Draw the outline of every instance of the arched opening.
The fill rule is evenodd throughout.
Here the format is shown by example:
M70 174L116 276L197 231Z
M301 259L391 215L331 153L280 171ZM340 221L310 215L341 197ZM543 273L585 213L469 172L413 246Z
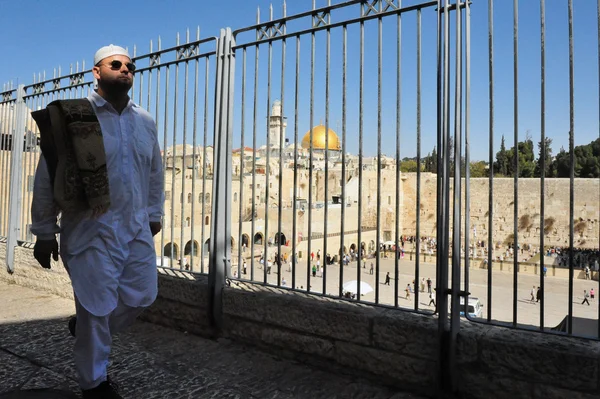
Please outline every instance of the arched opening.
M209 247L210 249L210 238L206 240L204 244L203 249L204 254L208 254L210 252Z
M167 244L166 244L163 250L163 256L176 259L178 258L179 252L178 247L176 243L169 243Z
M205 219L205 225L209 226L207 225L209 225L209 220L210 222L209 216L206 216Z
M187 217L186 220L186 226L189 227L190 227L191 223L191 221L190 217Z
M242 237L242 246L247 248L249 245L249 238L248 234L243 234Z
M286 237L283 233L279 232L275 234L274 240L274 244L277 245L279 244L284 245L286 244Z
M230 241L231 245L232 250L234 247L235 249L235 241L233 236L232 236Z
M254 244L257 245L263 245L263 237L262 233L256 233L254 236Z
M190 193L188 193L187 200L188 203L191 203L192 201L192 194Z
M210 193L205 193L205 204L210 204L211 200L211 198Z
M233 201L236 202L237 202L238 198L238 193L236 193L238 192L234 193L233 197Z
M198 256L198 250L199 246L198 242L194 240L193 243L190 239L186 244L184 248L184 255Z

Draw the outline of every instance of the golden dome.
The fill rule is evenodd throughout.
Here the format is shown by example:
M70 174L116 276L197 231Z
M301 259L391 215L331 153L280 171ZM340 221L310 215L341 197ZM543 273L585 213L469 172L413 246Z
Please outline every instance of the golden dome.
M317 126L313 127L312 131L313 135L313 149L324 150L326 146L326 134L325 136L326 128L322 124ZM328 131L328 140L329 150L333 150L337 151L341 150L340 140L337 134L330 128ZM301 144L303 149L310 149L311 135L310 129L305 135L303 139Z

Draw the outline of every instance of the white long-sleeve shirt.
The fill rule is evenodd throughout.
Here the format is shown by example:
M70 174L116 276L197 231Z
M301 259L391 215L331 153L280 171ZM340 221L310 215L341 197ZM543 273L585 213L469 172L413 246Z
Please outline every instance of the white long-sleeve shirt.
M94 314L106 313L115 307L117 298L108 298L93 291L98 287L109 285L121 275L124 265L130 257L130 244L134 239L147 241L150 248L154 247L151 235L147 234L150 221L160 221L163 214L164 192L164 179L161 156L155 123L149 113L131 101L119 115L109 103L93 91L88 98L94 109L102 130L105 149L111 201L109 211L95 219L91 218L91 212L82 213L62 212L60 229L57 224L57 214L54 208L53 193L46 164L41 156L36 172L32 208L32 221L31 232L41 239L53 238L56 233L61 233L61 255L68 265L76 294L83 305ZM99 273L97 269L100 265L78 265L78 256L90 248L99 251L115 262L115 271Z

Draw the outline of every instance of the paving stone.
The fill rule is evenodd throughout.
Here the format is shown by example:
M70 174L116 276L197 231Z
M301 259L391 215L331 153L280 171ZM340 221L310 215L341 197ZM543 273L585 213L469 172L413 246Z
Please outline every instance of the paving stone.
M21 387L25 383L28 381L31 376L35 374L39 367L30 363L27 359L24 359L7 352L0 350L0 393L6 393Z

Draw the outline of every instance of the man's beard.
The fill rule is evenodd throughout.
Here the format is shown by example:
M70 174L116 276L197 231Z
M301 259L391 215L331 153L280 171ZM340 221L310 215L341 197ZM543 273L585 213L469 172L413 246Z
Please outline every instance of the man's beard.
M119 97L127 94L129 90L130 90L132 86L132 82L119 79L115 79L111 81L105 81L99 82L99 85L105 93L112 97Z

